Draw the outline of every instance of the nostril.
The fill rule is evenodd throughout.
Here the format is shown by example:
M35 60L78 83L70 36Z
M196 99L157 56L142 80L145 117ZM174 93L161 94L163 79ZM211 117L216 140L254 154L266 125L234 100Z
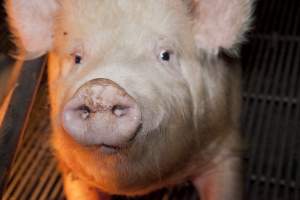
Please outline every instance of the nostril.
M115 105L114 107L113 105L112 112L115 116L120 117L124 116L128 113L129 109L129 107L127 106L119 105Z
M88 106L84 105L81 106L77 108L79 109L77 109L79 113L80 118L84 120L86 120L90 117L91 111L91 110Z

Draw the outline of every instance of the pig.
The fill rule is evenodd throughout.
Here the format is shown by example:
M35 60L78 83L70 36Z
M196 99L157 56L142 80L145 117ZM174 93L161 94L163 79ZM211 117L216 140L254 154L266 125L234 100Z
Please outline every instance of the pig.
M237 200L242 198L241 165L241 155L242 145L239 133L240 93L239 68L235 59L229 59L238 55L240 45L249 26L251 20L252 0L88 0L7 0L5 6L8 13L8 21L18 49L17 56L20 60L32 59L48 53L48 80L51 109L52 132L51 141L63 178L65 193L68 199L111 199L113 195L136 196L146 194L164 187L170 187L186 181L192 181L201 199L208 200Z

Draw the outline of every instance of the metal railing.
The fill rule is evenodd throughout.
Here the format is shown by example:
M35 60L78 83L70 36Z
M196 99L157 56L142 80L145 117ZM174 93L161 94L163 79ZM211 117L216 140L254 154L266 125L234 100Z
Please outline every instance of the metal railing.
M45 66L45 58L43 57L32 61L28 61L24 63L19 74L15 87L12 92L12 95L7 108L2 122L0 128L0 197L2 196L5 189L6 183L7 178L8 178L11 165L14 160L16 151L18 147L22 140L22 136L27 125L28 117L31 111L32 106L34 102L35 96L40 83L41 79Z

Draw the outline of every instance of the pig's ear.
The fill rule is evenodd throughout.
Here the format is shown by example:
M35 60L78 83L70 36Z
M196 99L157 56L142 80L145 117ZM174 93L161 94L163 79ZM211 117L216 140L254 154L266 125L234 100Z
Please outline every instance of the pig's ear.
M8 18L8 22L14 39L19 51L18 54L22 54L27 59L31 59L35 58L44 54L51 49L53 41L53 26L57 10L59 6L56 0L6 0L5 5L7 12Z
M194 31L197 47L203 49L212 53L218 53L219 49L231 50L235 50L238 44L244 39L243 37L245 33L249 28L250 20L252 12L252 6L253 0L186 0L190 8L193 20Z

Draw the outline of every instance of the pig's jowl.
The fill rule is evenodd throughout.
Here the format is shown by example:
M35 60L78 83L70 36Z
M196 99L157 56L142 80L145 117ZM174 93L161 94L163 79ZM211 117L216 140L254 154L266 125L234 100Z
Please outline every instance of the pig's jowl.
M239 87L239 67L233 62L227 62L222 57L222 52L237 56L239 44L248 28L251 12L251 0L82 0L7 0L5 5L9 16L8 20L16 43L19 48L18 55L19 60L32 59L44 54L48 54L48 74L51 108L52 130L52 146L63 176L65 193L68 199L109 199L110 194L133 195L144 194L163 187L168 187L189 180L193 182L203 200L241 200L240 162L239 113L240 94Z

